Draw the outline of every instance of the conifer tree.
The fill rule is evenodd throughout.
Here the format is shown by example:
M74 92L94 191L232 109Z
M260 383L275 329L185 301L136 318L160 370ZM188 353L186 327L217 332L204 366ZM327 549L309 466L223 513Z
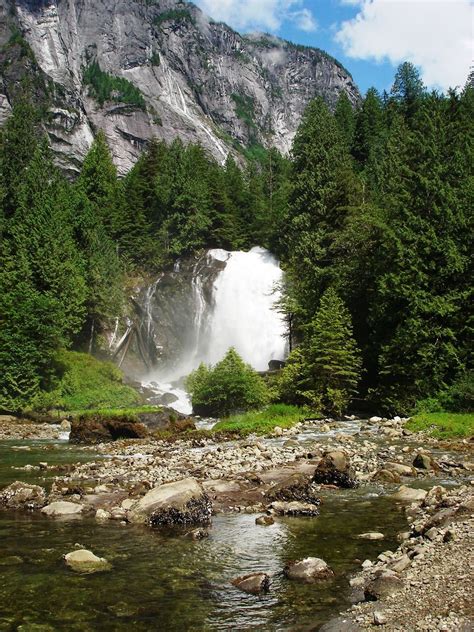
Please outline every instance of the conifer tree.
M346 92L341 92L341 93L337 102L334 114L340 131L345 139L346 145L349 150L351 149L354 141L355 123L355 115L353 107L348 97Z

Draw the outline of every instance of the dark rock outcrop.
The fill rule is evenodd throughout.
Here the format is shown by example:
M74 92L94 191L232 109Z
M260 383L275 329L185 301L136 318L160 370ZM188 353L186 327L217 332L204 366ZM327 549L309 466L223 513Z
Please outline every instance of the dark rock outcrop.
M310 475L298 472L292 474L286 479L273 485L265 494L268 499L272 501L299 501L316 505L320 505L320 499L317 495L316 486L312 481Z
M320 484L329 484L344 488L353 488L358 486L351 469L349 460L345 453L341 451L333 451L331 452L326 452L323 456L315 471L313 478L313 482Z

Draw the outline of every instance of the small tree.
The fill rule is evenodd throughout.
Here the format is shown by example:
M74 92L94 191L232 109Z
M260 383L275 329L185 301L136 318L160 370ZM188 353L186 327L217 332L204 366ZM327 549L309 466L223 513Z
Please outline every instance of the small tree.
M322 297L319 309L310 326L310 335L306 354L308 363L308 372L311 378L311 387L320 395L323 408L328 411L340 415L349 403L351 398L356 391L361 372L361 361L360 354L353 336L351 318L349 313L343 302L339 297L334 289L329 288Z
M264 382L251 366L245 363L234 348L230 348L223 360L213 367L207 367L203 364L188 377L186 385L191 396L194 413L202 415L217 416L226 416L237 411L242 412L261 407L268 402L268 393Z

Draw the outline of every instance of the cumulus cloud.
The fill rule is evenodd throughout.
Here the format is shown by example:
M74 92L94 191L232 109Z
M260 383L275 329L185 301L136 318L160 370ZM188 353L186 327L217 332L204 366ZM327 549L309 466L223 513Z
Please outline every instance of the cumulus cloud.
M426 86L444 89L464 85L473 57L473 17L471 0L340 0L346 4L360 4L356 17L341 24L335 36L337 42L341 44L346 54L352 58L381 61L389 61L395 65L403 61L410 61L419 67Z
M273 31L278 31L285 21L292 22L301 30L308 32L315 31L317 27L316 19L309 9L302 7L303 0L197 0L198 6L215 20L224 22L240 30L259 29Z

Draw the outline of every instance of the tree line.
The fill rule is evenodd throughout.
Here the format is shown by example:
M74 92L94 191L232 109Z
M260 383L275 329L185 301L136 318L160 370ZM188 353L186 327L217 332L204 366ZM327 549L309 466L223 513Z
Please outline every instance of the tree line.
M103 134L99 131L75 181L71 182L57 169L42 130L40 114L26 99L15 106L0 135L0 363L2 368L0 406L13 410L38 405L61 371L57 361L59 348L88 348L89 340L123 309L126 276L161 270L178 258L208 247L244 249L261 244L279 256L285 271L284 297L280 306L290 327L294 350L282 377L281 398L343 410L351 398L368 399L393 412L407 412L421 399L438 395L458 381L469 383L472 314L469 310L472 274L470 255L472 229L473 87L443 95L426 91L414 67L404 63L398 70L391 93L382 95L372 88L355 110L343 93L333 113L322 99L315 99L307 109L296 136L290 159L273 149L244 165L229 157L224 165L217 164L200 146L152 141L130 173L119 179Z

